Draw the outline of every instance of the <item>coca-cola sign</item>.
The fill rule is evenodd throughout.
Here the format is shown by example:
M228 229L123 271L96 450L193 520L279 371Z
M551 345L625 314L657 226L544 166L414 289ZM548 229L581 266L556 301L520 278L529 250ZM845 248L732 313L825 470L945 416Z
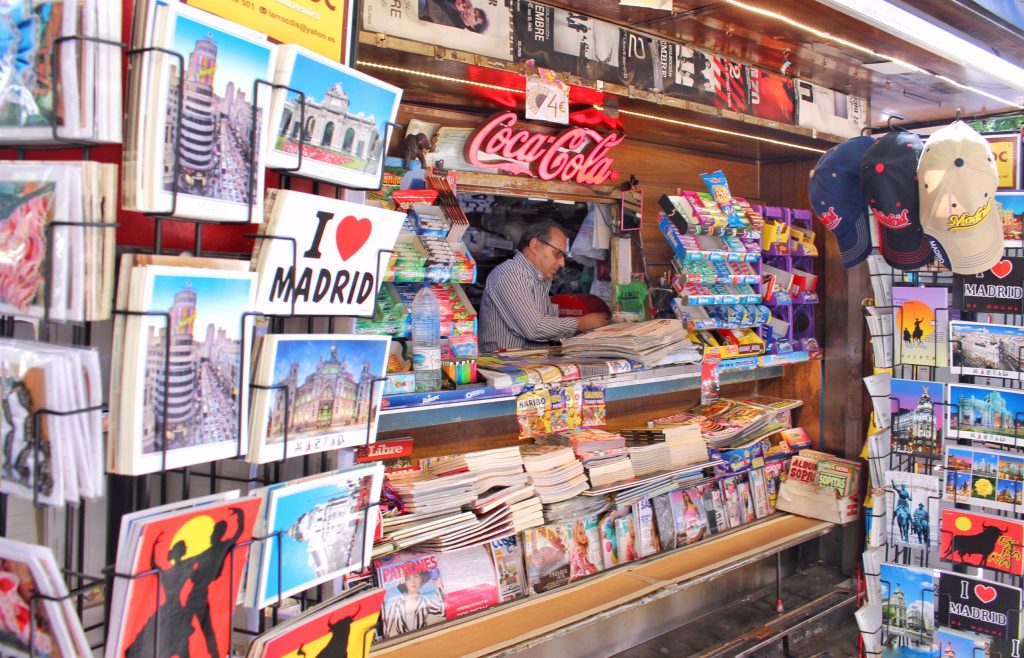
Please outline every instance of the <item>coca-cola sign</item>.
M525 175L546 180L558 180L589 185L598 185L618 178L618 173L612 169L613 160L609 155L610 150L624 141L626 135L618 133L602 134L589 128L575 127L556 134L550 134L515 128L519 117L514 113L509 112L495 115L470 135L466 143L465 153L468 161L476 167L497 170L516 175Z

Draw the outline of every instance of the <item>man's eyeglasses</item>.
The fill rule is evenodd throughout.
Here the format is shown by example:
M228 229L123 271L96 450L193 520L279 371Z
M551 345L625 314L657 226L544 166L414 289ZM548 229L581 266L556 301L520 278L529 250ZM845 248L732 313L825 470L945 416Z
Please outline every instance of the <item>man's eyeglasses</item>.
M568 258L568 254L564 251L555 246L543 239L537 238L539 241L554 250L556 258L564 261Z

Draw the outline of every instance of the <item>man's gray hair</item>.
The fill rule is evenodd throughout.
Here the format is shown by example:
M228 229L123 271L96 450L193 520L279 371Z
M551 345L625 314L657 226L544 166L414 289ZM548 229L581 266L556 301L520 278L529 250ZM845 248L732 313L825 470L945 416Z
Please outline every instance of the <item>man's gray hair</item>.
M536 238L542 241L550 243L552 240L552 231L556 230L565 235L568 241L569 236L569 232L559 224L552 220L543 220L526 226L521 235L518 245L519 251L524 251L529 245L532 239Z

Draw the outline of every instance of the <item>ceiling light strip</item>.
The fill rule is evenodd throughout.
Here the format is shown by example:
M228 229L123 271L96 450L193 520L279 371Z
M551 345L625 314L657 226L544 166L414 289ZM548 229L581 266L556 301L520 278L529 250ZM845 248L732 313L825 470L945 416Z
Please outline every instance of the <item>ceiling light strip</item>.
M379 63L370 61L359 61L358 67L365 66L378 69L407 74L448 82L472 85L493 90L525 95L525 91L517 89L470 80L437 74Z
M635 117L654 120L690 128L736 137L807 151L821 154L827 152L822 149L750 134L738 132L666 117L628 110L618 109L618 114ZM595 109L604 110L600 105L594 105Z
M729 4L749 12L764 16L787 24L816 36L848 47L874 57L884 58L919 73L925 73L966 91L972 92L1012 107L1024 110L1024 105L989 93L977 88L954 81L945 76L921 68L901 59L879 52L800 22L780 13L749 4L740 0L724 0Z

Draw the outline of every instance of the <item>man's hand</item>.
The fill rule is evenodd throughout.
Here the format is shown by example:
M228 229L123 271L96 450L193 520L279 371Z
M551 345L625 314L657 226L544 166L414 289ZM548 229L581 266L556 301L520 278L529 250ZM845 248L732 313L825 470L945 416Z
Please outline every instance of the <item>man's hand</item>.
M609 322L609 316L604 313L590 313L578 318L577 321L577 331L580 332L588 331L594 329L607 325Z

